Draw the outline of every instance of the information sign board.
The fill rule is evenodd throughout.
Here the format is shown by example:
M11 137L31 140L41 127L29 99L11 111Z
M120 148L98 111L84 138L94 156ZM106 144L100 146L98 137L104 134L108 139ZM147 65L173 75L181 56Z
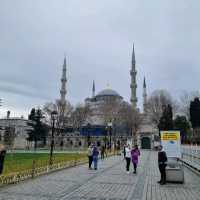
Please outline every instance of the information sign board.
M159 132L161 133L161 145L163 146L165 153L166 151L167 157L181 158L181 150L180 135L180 131L163 131Z

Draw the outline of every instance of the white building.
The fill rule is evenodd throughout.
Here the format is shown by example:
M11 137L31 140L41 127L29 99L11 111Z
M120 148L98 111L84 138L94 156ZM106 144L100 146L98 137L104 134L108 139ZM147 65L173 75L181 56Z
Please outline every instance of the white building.
M18 149L25 149L23 148L27 147L27 142L26 138L28 137L27 132L28 128L29 130L30 128L27 124L28 120L27 119L19 118L4 118L0 119L0 129L1 127L0 134L0 142L3 143L4 143L4 139L6 132L5 133L6 128L12 128L12 129L14 132L13 136L14 138L13 147L11 148Z

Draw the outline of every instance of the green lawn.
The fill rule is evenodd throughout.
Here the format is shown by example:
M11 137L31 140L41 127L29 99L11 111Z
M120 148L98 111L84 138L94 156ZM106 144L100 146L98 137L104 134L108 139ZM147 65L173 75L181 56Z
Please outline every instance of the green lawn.
M9 173L16 172L29 169L32 169L33 161L34 159L37 167L48 165L49 161L49 154L45 153L9 153L7 154L6 155L4 165L4 169L3 174L7 174ZM58 163L64 161L69 161L77 159L86 158L86 154L70 153L55 153L53 156L53 163Z

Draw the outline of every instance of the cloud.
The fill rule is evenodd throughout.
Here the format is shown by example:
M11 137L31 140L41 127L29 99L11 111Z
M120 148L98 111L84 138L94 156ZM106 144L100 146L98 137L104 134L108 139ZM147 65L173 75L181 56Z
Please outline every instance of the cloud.
M16 100L16 108L23 109L24 103L22 99L26 96L27 104L25 109L46 100L59 99L60 79L64 54L67 53L67 68L68 80L67 87L68 91L67 98L75 104L82 101L91 94L92 83L95 79L97 92L105 88L108 81L112 88L116 90L129 102L130 96L130 76L132 43L135 42L135 48L138 76L138 94L140 106L142 102L142 81L145 74L149 93L158 88L168 89L177 98L177 91L185 90L197 90L200 83L198 75L200 71L200 59L198 54L200 47L200 42L198 38L200 34L200 14L198 9L200 5L198 1L169 0L164 2L159 1L131 0L124 1L118 0L108 0L97 1L85 0L35 1L23 0L19 1L0 1L0 24L1 28L0 37L0 91L5 99L12 98ZM9 101L13 107L14 102Z

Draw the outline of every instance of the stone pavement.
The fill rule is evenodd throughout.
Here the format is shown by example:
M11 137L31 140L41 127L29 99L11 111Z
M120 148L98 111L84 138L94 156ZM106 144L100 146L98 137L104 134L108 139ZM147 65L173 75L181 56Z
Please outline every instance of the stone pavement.
M99 161L99 170L97 171L87 169L87 165L83 165L68 169L30 180L14 185L7 186L0 189L0 200L48 200L115 200L180 200L200 200L200 177L191 172L185 167L185 184L169 184L162 186L156 183L159 178L159 174L156 161L157 161L157 156L156 152L142 151L141 160L138 170L138 175L130 174L125 173L125 163L120 156L111 157L103 161Z

